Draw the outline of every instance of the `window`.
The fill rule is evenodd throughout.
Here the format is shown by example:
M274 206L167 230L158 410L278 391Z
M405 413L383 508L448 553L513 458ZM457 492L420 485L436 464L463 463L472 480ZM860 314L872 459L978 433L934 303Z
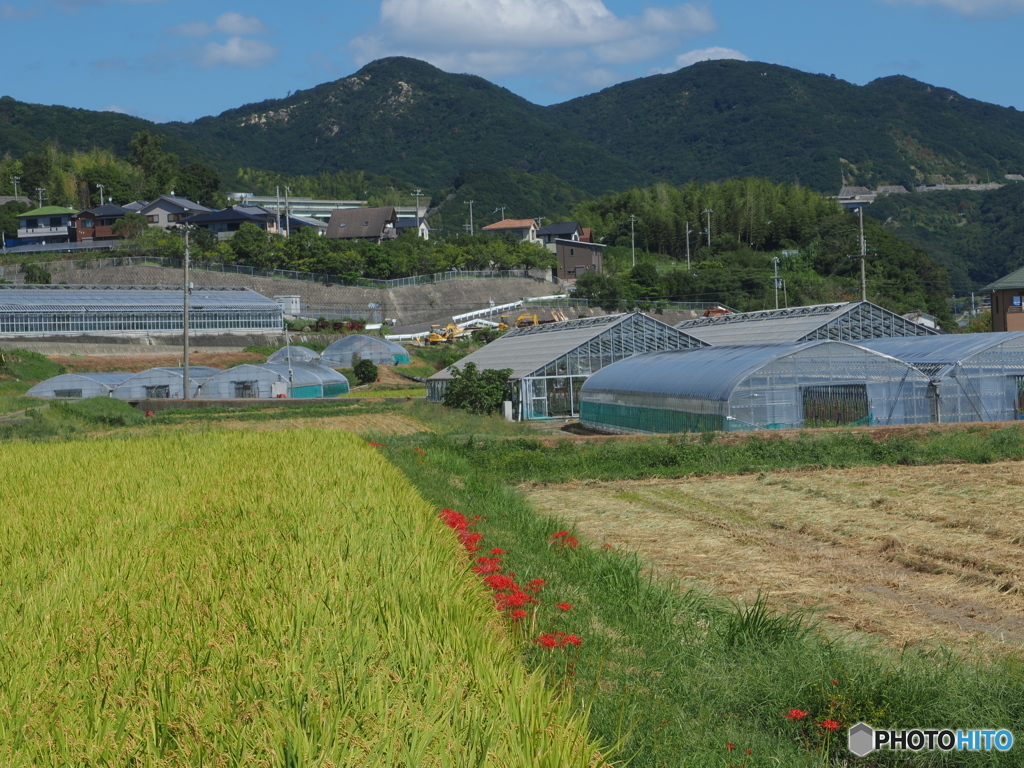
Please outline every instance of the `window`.
M157 385L153 386L145 386L145 394L147 399L165 399L170 397L169 385Z
M84 392L80 389L64 389L62 390L54 390L54 398L82 398Z
M82 228L93 228L93 220L89 219L83 219L80 221Z
M256 398L256 381L241 381L239 382L234 382L235 392L235 398Z
M804 427L831 427L848 425L866 420L869 415L869 410L866 384L830 385L804 387L802 391Z
M159 215L146 215L146 219L149 224L155 224L159 223Z
M25 219L25 228L29 229L33 229L38 227L38 219Z
M49 220L49 227L59 227L63 225L62 217L51 217Z
M367 220L366 222L365 220L363 226L369 226L370 222Z
M186 212L179 213L174 213L168 214L167 218L169 222L175 222L183 220L188 218L189 214Z

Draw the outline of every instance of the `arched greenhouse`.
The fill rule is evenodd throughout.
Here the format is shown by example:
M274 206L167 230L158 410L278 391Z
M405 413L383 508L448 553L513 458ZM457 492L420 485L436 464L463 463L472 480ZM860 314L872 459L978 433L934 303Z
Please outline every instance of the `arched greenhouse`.
M737 345L650 353L631 357L597 371L581 386L580 423L601 431L635 433L722 431L853 425L897 425L929 422L933 397L929 378L907 363L846 342L814 341L795 344Z
M174 367L154 367L142 372L131 375L113 389L111 396L125 400L162 399L183 399L184 368ZM219 369L203 366L190 366L189 371L190 386L189 393L192 398L201 397L201 386L214 375L220 373Z
M352 366L354 358L358 355L359 359L369 360L378 365L406 364L410 362L408 351L401 345L383 338L359 334L352 334L333 343L325 349L321 356L321 364L332 368Z
M241 365L219 372L203 386L202 397L212 399L273 398L277 397L310 398L335 397L349 392L349 384L346 378L332 369L313 363L271 363L260 365Z
M116 386L135 375L127 372L111 372L107 373L67 373L56 376L39 383L29 389L26 395L32 397L67 399L73 399L97 397L109 397Z
M267 363L287 363L290 358L290 362L319 363L321 359L321 355L308 347L290 345L281 348L270 355L267 360Z

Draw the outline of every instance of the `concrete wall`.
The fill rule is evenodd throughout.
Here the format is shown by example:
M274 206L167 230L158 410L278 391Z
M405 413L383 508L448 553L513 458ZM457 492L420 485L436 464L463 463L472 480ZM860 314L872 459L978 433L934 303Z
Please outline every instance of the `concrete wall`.
M280 295L296 295L301 297L302 305L347 307L365 317L370 303L381 303L381 318L396 319L398 327L427 323L447 322L453 315L485 308L492 299L496 305L514 302L524 297L553 295L559 292L557 287L547 280L526 278L456 280L439 283L386 290L371 288L332 286L295 280L256 277L218 272L193 271L190 276L194 286L241 286L248 287L270 298ZM162 267L111 267L91 269L61 269L51 263L50 268L54 283L94 285L180 285L182 277L181 270Z

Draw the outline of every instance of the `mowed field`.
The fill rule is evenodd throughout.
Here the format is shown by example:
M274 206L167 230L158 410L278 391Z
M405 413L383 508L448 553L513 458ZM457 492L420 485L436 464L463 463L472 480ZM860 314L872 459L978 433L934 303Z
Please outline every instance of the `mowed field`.
M873 635L894 646L939 644L960 649L985 651L1019 649L1024 639L1024 518L1020 513L1024 463L1005 462L987 465L889 466L835 470L799 470L732 476L528 486L523 489L536 508L570 519L591 543L636 551L654 570L677 579L702 585L735 599L749 601L762 594L780 608L814 608L827 624L838 629Z

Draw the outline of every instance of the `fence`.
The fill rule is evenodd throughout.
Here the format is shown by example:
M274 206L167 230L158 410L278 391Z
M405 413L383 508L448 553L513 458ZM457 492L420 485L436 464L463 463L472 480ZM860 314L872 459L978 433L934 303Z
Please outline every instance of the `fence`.
M190 270L217 272L258 277L294 280L332 285L372 288L386 290L402 287L440 283L454 280L508 278L532 279L551 282L548 270L538 269L508 270L484 270L474 271L458 270L386 280L363 278L348 278L337 275L276 269L260 269L246 266L212 262L190 261ZM37 266L51 272L70 269L91 269L146 266L176 268L182 268L183 260L168 257L129 256L81 260L64 260L52 262L33 262ZM26 264L0 265L0 276L23 274Z

